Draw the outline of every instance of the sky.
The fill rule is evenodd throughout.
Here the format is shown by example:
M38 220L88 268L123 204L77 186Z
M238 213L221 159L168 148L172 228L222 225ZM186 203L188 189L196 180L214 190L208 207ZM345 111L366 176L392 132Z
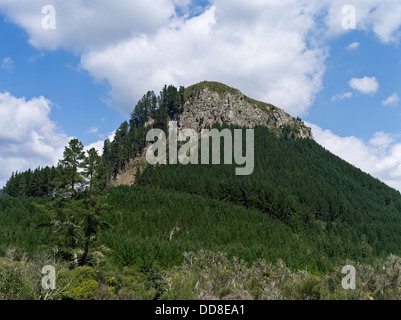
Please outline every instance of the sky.
M101 152L103 142L126 120L140 98L149 90L160 91L164 84L188 86L205 80L218 81L239 89L248 96L274 104L294 116L299 116L311 127L315 140L325 148L401 192L401 48L401 0L247 0L141 0L0 0L0 144L0 188L6 183L12 172L54 164L61 158L65 146L72 137L78 137L88 148L94 146Z

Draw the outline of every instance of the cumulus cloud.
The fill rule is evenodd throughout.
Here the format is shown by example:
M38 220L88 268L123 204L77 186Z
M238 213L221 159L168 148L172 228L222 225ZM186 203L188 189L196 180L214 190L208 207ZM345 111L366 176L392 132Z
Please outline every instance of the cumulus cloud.
M65 134L61 133L49 117L51 110L51 102L43 97L33 98L30 100L15 97L9 93L0 93L0 187L4 185L13 171L22 171L40 166L55 165L62 156L64 148L69 139Z
M327 33L330 36L337 36L347 32L350 30L344 30L342 26L342 21L344 17L342 13L342 8L347 5L351 5L354 6L356 13L356 30L372 31L383 43L398 42L401 34L400 32L401 22L401 1L397 0L355 0L351 1L347 0L338 0L334 1L330 0L325 0L328 10L326 17Z
M81 65L97 79L107 79L112 87L112 95L125 113L131 111L132 104L149 89L158 90L165 84L188 85L205 80L216 80L241 89L246 95L275 104L293 114L304 114L313 102L316 94L321 88L326 53L318 48L307 44L308 35L315 26L312 13L301 14L302 7L295 1L262 3L258 1L248 1L245 6L241 1L226 1L220 0L198 17L176 23L160 30L156 35L136 37L104 50L89 52L83 55ZM281 19L286 23L280 23L277 17Z
M324 130L318 126L313 124L308 124L312 129L315 140L329 151L364 171L379 179L388 185L400 191L401 191L401 141L396 142L395 138L390 134L382 132L375 133L368 143L354 136L346 137L341 137L328 130Z
M38 48L52 50L60 48L69 49L79 52L87 50L116 44L121 41L140 34L151 34L167 24L175 12L174 4L169 0L135 1L120 0L116 1L102 0L71 0L67 1L61 0L17 0L0 0L0 7L9 19L22 27L28 32L30 44ZM42 12L42 8L49 4L54 6L56 10L56 30L43 30L41 22L45 16Z
M188 85L205 80L220 81L241 89L250 96L273 103L294 115L302 115L307 113L317 94L321 89L327 51L317 39L325 32L330 35L342 34L342 6L350 3L346 1L328 1L313 2L305 0L266 1L214 0L203 12L189 0L124 1L92 0L51 1L57 11L57 30L42 30L40 21L43 17L41 10L43 6L49 4L49 0L0 0L0 7L10 20L15 22L27 31L30 43L38 49L50 49L67 48L82 55L81 66L97 79L106 79L111 85L111 96L116 102L116 107L125 114L131 111L133 105L149 89L158 90L165 84ZM398 31L401 23L400 0L354 0L357 13L357 29L371 30L384 42L395 41L399 36ZM179 16L177 10L185 14ZM197 15L192 14L198 9Z
M84 147L84 150L87 151L93 148L97 151L99 155L101 155L103 154L103 150L104 142L103 140L99 140L89 145Z
M21 172L32 168L56 165L63 156L64 148L72 138L61 132L50 118L52 103L47 99L43 97L35 97L28 101L25 97L19 98L14 96L8 92L0 93L0 188L3 187L13 172L17 171ZM102 155L103 149L103 141L97 141L84 148L88 150L93 147ZM108 138L113 140L114 132Z
M0 8L10 20L27 30L30 43L38 49L69 49L82 55L81 66L97 79L106 79L111 85L111 96L117 102L116 107L126 114L132 109L132 105L149 89L158 90L166 83L178 85L188 85L204 80L217 80L242 89L247 95L276 104L294 115L301 115L307 113L317 94L321 89L327 51L317 40L322 34L337 35L347 32L342 27L342 7L350 2L323 0L319 2L288 0L282 1L272 0L266 1L252 0L244 2L239 0L220 0L210 1L211 5L201 10L190 0L115 1L94 0L49 1L57 9L57 30L43 30L40 23L43 18L42 7L49 4L48 0L0 0ZM357 29L373 31L383 42L397 41L400 35L399 30L401 23L401 2L392 0L353 0L357 15ZM357 47L357 43L352 43L351 48ZM178 10L184 15L177 15Z
M397 93L394 93L394 94L390 96L386 99L382 101L382 105L385 106L394 106L398 105L399 99L399 97Z
M357 49L360 45L360 43L356 42L354 42L349 45L347 47L348 50L352 50Z
M103 154L104 140L101 140L94 142L89 145L84 147L84 150L87 151L91 149L91 148L95 148L98 152L99 155L101 155ZM114 140L115 132L117 131L113 131L107 138L108 139L112 142Z
M382 132L378 132L373 135L373 137L369 140L369 144L376 147L383 148L387 148L390 144L394 142L394 138L393 138L392 134Z
M351 92L348 92L344 93L338 94L332 97L331 100L333 102L337 100L350 99L353 95L353 93Z
M111 85L111 95L124 115L131 111L133 105L148 89L159 90L165 84L188 85L205 80L221 81L243 90L247 95L276 104L294 115L306 114L322 86L322 78L325 68L324 63L326 52L313 36L319 28L314 22L322 6L305 1L288 0L284 1L238 1L218 0L195 16L188 13L193 1L183 0L125 1L91 0L52 1L57 13L57 30L42 30L40 21L43 17L41 11L42 5L49 4L47 0L29 1L0 0L0 6L8 18L24 28L28 33L30 43L38 49L68 48L82 55L81 66L97 79L106 79ZM188 14L181 16L176 15L177 7Z
M376 93L379 87L379 83L377 79L374 77L366 77L366 76L362 78L352 78L349 82L350 87L364 94L372 94Z

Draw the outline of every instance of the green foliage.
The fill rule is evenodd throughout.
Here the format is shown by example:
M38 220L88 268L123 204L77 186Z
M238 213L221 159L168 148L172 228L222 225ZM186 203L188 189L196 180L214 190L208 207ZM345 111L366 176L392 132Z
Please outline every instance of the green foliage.
M181 265L167 273L167 279L169 283L169 290L160 298L165 299L234 299L291 300L377 300L400 299L401 295L400 289L401 283L401 258L391 255L383 260L376 260L371 264L364 264L345 261L333 267L326 275L315 275L305 270L295 271L291 270L280 260L276 263L272 263L259 259L250 266L238 258L228 259L227 254L201 250L197 252L190 252L185 254L185 259ZM344 274L340 271L345 264L355 265L357 285L355 290L344 290L341 285Z
M107 174L106 169L102 163L102 159L94 148L91 149L85 154L82 143L77 139L72 139L66 147L64 153L64 158L60 160L57 167L52 167L38 168L32 171L31 169L21 173L13 173L9 180L8 180L4 189L4 195L11 197L32 197L36 198L47 197L53 197L59 195L74 197L76 193L87 187L87 189L98 193L106 187Z
M86 179L86 183L88 184L88 188L90 193L98 193L105 188L106 180L106 169L103 167L101 158L95 148L91 148L91 149L87 151L88 156L84 158L82 166L84 170L83 174Z
M55 239L55 235L51 227L51 221L48 215L39 211L35 205L43 205L48 200L42 199L28 199L5 197L0 198L0 218L1 222L0 227L0 253L4 252L7 248L14 247L30 253L35 252L43 248L51 246Z
M94 292L99 288L99 284L97 281L97 276L94 269L90 267L78 267L71 270L64 270L58 273L57 279L61 287L65 287L61 298L64 299L85 300L93 298Z
M167 130L168 121L176 119L179 114L183 111L184 97L184 87L177 88L171 85L165 86L157 97L152 90L145 94L135 107L134 111L130 115L131 117L129 123L127 121L123 122L118 130L117 130L113 141L105 140L102 158L103 165L106 169L108 179L114 178L121 170L126 169L128 162L133 158L141 155L147 144L146 139L147 132L152 128Z
M91 267L80 267L69 269L61 263L51 262L44 256L18 257L13 250L8 250L5 256L0 258L0 298L10 300L27 299L40 300L45 299L55 300L105 300L118 299L122 300L143 299L179 300L210 299L225 300L229 299L264 300L381 300L401 299L401 257L392 255L382 260L376 260L371 264L363 264L345 260L334 266L327 274L317 275L305 270L291 270L280 260L274 263L259 259L251 264L235 257L229 258L226 253L204 250L184 253L184 260L179 266L165 270L153 267L149 272L143 273L125 267L124 270L103 268L97 270ZM42 290L41 285L41 269L43 265L51 263L56 269L56 290ZM356 269L356 290L344 290L341 284L344 274L340 271L344 265L353 265Z
M27 267L24 262L9 260L5 260L1 259L0 262L0 300L6 299L10 300L23 299L27 299L31 298L30 289L30 285L24 275L27 271Z
M105 189L106 180L125 168L129 159L144 152L146 132L152 127L165 128L168 120L176 118L181 112L185 97L192 96L205 86L216 92L237 92L221 84L207 82L188 88L164 87L159 96L149 91L137 105L129 122L124 122L117 131L113 143L106 139L102 158L93 148L84 154L82 143L77 138L70 141L58 166L14 173L7 183L0 205L0 295L2 299L292 299L400 299L401 272L401 198L399 193L328 152L311 139L294 139L300 127L283 127L279 138L265 127L255 127L255 169L251 176L235 176L235 165L189 165L147 166L137 172L136 185ZM36 261L33 256L42 252L49 253L56 244L59 250L53 256L58 268L58 287L54 293L42 292L38 284L39 266L43 266L44 260ZM356 265L358 277L357 290L345 292L341 287L341 267L345 264ZM13 257L6 255L10 247L17 248ZM224 128L216 124L213 128Z
M323 276L316 276L304 271L291 271L280 260L276 263L267 263L263 260L259 259L249 266L243 260L236 258L229 259L225 253L201 250L199 252L186 252L184 262L178 267L170 271L167 278L170 284L169 289L161 298L166 299L211 299L215 300L238 299L251 300L255 299L280 300L320 300L329 295L329 289L327 285L327 279Z
M235 165L193 165L147 166L136 179L136 183L141 186L151 186L159 190L164 189L211 198L253 209L283 223L298 240L304 248L297 248L307 255L318 253L319 258L308 259L317 269L326 270L332 262L347 258L356 260L383 257L391 253L401 254L401 200L400 193L352 166L324 149L311 139L290 139L286 136L278 138L265 127L256 127L255 132L255 169L251 176L235 176ZM282 257L290 266L299 267L304 266L301 257L295 264Z
M28 171L21 173L16 172L12 174L9 180L8 180L4 189L4 195L14 197L49 197L53 195L56 189L57 183L57 179L59 168L54 167L37 168L33 171L29 169Z
M228 86L218 82L208 81L204 81L197 84L190 86L189 87L185 89L185 98L190 98L195 96L201 91L206 88L210 91L215 92L221 95L221 94L228 93L235 95L240 94L239 90Z
M42 250L29 255L19 249L15 249L10 247L3 251L0 260L0 300L46 300L58 295L61 292L59 287L52 291L52 292L44 290L41 285L42 276L41 272L44 265L49 265L60 267L54 260L57 249L55 248L47 252Z
M153 289L155 293L153 298L154 300L158 300L164 293L168 291L168 284L163 271L161 270L157 267L153 267L150 271L147 277L147 281L145 287L147 289Z
M230 256L237 255L250 262L262 257L274 261L283 256L295 266L311 264L317 266L326 259L316 250L306 257L303 252L307 249L307 244L299 241L289 227L278 221L253 209L248 209L229 203L168 191L159 191L146 187L132 187L123 186L108 189L110 210L102 215L110 227L101 234L100 241L112 250L114 261L122 267L128 266L147 273L154 265L158 265L164 269L180 264L183 258L182 252L197 250L204 248L227 252Z
M65 147L63 155L63 159L59 161L59 165L64 169L61 171L61 178L64 183L61 186L60 192L64 194L68 194L72 198L76 195L77 191L76 188L84 182L83 176L78 170L84 167L85 153L83 150L84 146L78 139L74 138L75 139L70 140L69 145Z
M101 219L101 215L103 211L107 210L107 204L100 194L105 187L106 183L106 174L100 157L94 147L88 151L86 156L81 142L77 139L72 139L69 143L64 152L64 157L60 162L55 175L55 178L59 183L54 182L55 189L53 192L53 196L50 201L21 202L21 206L29 204L43 214L48 219L39 226L51 228L55 234L52 238L55 243L61 247L60 251L64 259L70 260L72 258L75 263L78 264L78 255L82 249L81 265L87 264L89 256L89 248L96 240L96 236L102 223ZM11 198L5 197L3 203L6 205L11 202ZM30 177L30 170L21 177ZM10 178L9 185L12 185L14 180ZM36 172L47 172L45 170Z

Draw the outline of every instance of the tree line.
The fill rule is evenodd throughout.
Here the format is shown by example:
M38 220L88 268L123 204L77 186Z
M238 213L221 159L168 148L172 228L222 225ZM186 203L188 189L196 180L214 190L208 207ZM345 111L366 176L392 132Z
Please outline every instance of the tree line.
M96 149L92 148L85 153L83 144L77 139L72 139L63 154L64 158L60 160L57 166L38 168L34 170L29 169L24 172L16 172L12 174L3 191L4 195L14 197L53 197L60 194L68 193L73 197L79 190L90 189L88 190L103 189L106 185L106 170L102 164L101 158Z

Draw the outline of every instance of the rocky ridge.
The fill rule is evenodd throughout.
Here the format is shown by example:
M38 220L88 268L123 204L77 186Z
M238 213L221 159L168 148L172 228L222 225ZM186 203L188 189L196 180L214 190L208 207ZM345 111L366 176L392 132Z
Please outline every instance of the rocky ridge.
M203 82L187 88L185 93L186 97L183 111L178 118L178 126L181 128L188 128L199 129L217 122L236 125L243 127L253 128L256 126L266 126L277 135L281 134L283 128L287 126L293 130L293 133L296 138L313 138L310 128L305 125L300 119L295 119L281 109L270 104L251 99L247 97L238 90L216 82Z

